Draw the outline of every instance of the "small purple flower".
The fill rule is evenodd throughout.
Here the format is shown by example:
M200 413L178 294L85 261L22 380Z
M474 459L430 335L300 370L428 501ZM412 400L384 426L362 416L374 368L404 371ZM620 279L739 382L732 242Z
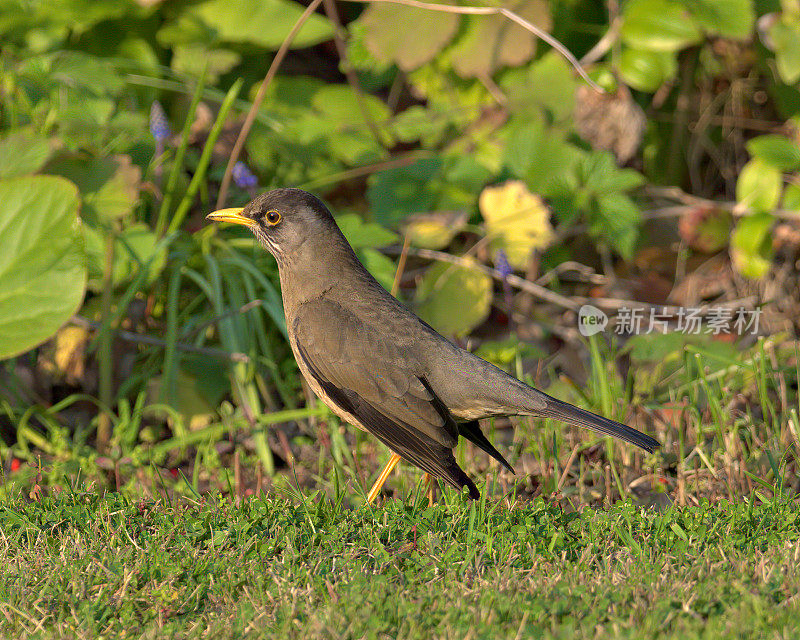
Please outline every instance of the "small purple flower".
M253 174L245 163L241 161L236 161L232 170L232 176L235 183L240 189L251 190L258 186L258 178Z
M503 278L507 278L513 271L513 269L509 263L508 259L504 251L502 250L498 250L495 256L495 267L503 276Z
M172 134L170 126L162 106L159 101L155 100L151 105L149 125L151 133L157 142L162 142L169 138Z

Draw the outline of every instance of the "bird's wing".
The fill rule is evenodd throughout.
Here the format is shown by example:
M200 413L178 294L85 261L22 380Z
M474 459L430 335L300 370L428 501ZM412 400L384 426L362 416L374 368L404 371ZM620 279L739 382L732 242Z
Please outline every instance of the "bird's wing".
M409 349L402 349L390 327L378 327L357 317L354 313L331 301L318 300L306 303L297 311L292 327L299 357L328 398L323 398L354 418L366 429L403 458L435 476L441 477L458 488L473 485L455 463L452 451L457 442L458 428L445 406L434 394L424 377L424 371Z

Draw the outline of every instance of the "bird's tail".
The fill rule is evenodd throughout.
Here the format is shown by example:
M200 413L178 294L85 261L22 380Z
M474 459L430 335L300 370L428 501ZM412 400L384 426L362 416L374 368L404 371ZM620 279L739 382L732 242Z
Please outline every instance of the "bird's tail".
M536 415L555 419L574 425L587 428L603 434L618 438L635 445L651 453L660 446L659 441L637 430L615 421L611 420L574 406L570 404L542 394L546 397L546 408L536 410Z

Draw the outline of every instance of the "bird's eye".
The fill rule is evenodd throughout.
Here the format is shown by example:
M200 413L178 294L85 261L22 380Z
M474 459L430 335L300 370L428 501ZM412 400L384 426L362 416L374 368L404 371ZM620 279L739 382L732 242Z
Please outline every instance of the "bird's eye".
M273 226L279 223L281 219L281 215L278 211L271 210L266 213L265 219L268 223Z

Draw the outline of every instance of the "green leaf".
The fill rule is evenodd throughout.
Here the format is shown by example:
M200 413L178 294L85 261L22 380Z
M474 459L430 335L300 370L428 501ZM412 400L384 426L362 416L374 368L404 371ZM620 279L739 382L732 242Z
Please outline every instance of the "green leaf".
M133 165L129 156L119 156L112 158L93 159L77 155L70 155L57 158L47 165L44 171L50 174L60 175L69 179L79 187L83 198L82 216L91 221L107 223L113 220L124 216L131 211L138 197L141 171L137 165Z
M639 226L641 219L641 212L634 202L627 196L617 193L608 193L597 196L597 201L599 217L591 226L594 233L603 236L622 257L628 259L632 257L639 231Z
M773 45L778 72L781 78L786 84L793 85L800 79L800 17L784 14L781 20L777 21L769 31L769 37Z
M414 142L420 140L425 147L432 147L441 141L450 124L448 119L420 105L413 105L395 116L391 122L390 126L392 134L401 142Z
M410 213L435 210L438 199L438 195L432 187L432 181L444 165L439 158L419 160L408 166L389 169L372 175L368 181L367 196L376 220L387 225L395 224Z
M549 51L536 61L520 69L510 69L504 72L499 84L507 95L509 109L517 113L523 113L529 117L532 109L539 107L549 112L552 119L558 122L570 119L574 112L577 83L572 68L558 52Z
M405 71L411 71L430 61L455 36L459 23L459 16L451 13L433 11L397 4L380 2L370 4L358 20L363 30L366 48L381 63L393 63ZM453 1L449 0L437 4L452 5Z
M28 130L20 129L12 132L0 139L0 178L6 178L35 173L45 164L52 154L53 147L51 141L47 138Z
M783 172L796 171L800 166L800 145L786 137L774 134L755 137L746 143L746 148L751 155L762 160Z
M736 198L738 202L754 211L761 212L767 212L776 208L780 199L782 187L782 174L779 169L759 158L752 158L743 168L738 178L736 186Z
M775 219L768 213L757 213L740 219L740 220L731 238L731 256L734 267L744 276L753 279L758 279L766 275L770 268L774 251L770 234Z
M498 186L485 188L479 198L479 208L484 219L491 246L496 249L502 249L513 267L521 270L527 267L531 252L536 249L545 249L553 240L553 231L549 218L549 211L540 197L530 192L521 181L510 181Z
M484 16L466 16L462 34L449 52L452 67L458 75L465 78L480 77L489 77L499 68L507 66L518 66L532 58L536 50L536 38L532 33L509 20L504 16L496 14ZM523 0L507 7L543 31L548 31L553 27L548 4L543 0Z
M786 186L783 197L782 207L787 210L796 211L800 211L800 185L794 184L790 184Z
M492 279L487 274L465 266L459 266L441 262L433 265L428 269L420 282L415 295L415 304L418 315L436 329L445 335L464 336L483 321L488 316L492 298Z
M272 49L277 49L284 40L304 10L303 5L287 0L260 0L256 3L249 0L208 0L190 8L185 13L187 17L197 19L215 32L218 40L229 42L246 42ZM331 39L333 35L333 27L326 18L313 12L294 38L292 48L304 48Z
M540 193L546 196L551 194L551 186L569 173L577 160L576 150L564 140L560 132L547 127L541 121L537 120L510 130L505 152L505 163L515 176L524 180L532 191Z
M625 48L620 55L619 68L620 73L625 83L635 89L646 92L654 92L666 82L675 76L677 69L677 62L674 52L664 51L640 50L629 48Z
M620 169L617 165L613 155L606 151L595 151L583 156L580 166L583 176L583 182L590 191L596 194L605 194L611 192L626 192L644 184L645 180L641 174L631 169Z
M210 84L216 82L220 76L228 72L241 62L241 57L237 52L221 48L214 48L210 49L200 44L187 44L173 46L173 54L170 67L179 74L188 74L199 78L205 68L207 74L206 81Z
M350 213L337 216L336 221L340 229L345 236L347 240L354 249L367 248L379 248L397 242L397 234L376 223L365 222L362 217L354 213Z
M86 269L79 239L77 214L79 203L78 191L73 184L62 178L47 176L30 176L0 181L0 360L26 352L48 338L76 312L83 298L86 282Z
M692 14L697 22L707 33L733 39L744 39L749 36L753 28L755 20L755 11L752 0L682 0L683 4Z
M696 23L692 19L688 11L678 3L668 0L630 0L625 5L622 13L623 23L621 30L621 37L624 42L634 49L661 51L677 51L702 40L702 34Z

